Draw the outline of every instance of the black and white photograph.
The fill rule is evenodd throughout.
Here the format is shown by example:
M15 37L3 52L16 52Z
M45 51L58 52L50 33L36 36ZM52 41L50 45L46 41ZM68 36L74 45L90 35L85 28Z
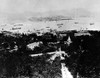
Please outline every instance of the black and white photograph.
M100 0L0 0L0 78L100 78Z

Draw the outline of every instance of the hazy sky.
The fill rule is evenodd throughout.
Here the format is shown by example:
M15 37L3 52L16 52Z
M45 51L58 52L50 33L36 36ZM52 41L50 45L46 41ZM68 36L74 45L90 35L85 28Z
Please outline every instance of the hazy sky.
M16 13L31 12L45 12L49 11L62 10L69 10L75 8L83 8L92 12L100 12L100 0L0 0L0 12L11 13Z
M59 15L58 13L63 12L65 16L66 15L69 15L65 13L69 12L68 11L72 10L73 11L69 14L74 13L73 8L74 10L79 8L79 10L80 10L78 14L76 12L77 16L79 14L86 14L90 15L90 13L92 13L96 15L97 17L100 17L99 12L100 14L100 0L0 0L0 24L3 20L3 22L8 21L6 22L11 22L15 21L13 22L19 21L17 22L26 21L31 17L39 15L41 16L40 12L41 14L42 12L42 16L44 14L46 17L46 13L48 15L52 14L50 15L54 15L55 14L56 16L56 13ZM99 16L97 16L96 12L97 13L98 13ZM66 10L67 12L65 12Z

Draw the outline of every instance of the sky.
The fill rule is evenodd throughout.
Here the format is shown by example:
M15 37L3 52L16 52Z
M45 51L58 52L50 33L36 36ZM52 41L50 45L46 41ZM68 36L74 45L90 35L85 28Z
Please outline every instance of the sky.
M11 20L22 19L20 20L26 19L22 17L27 16L24 14L31 14L29 15L36 13L46 13L46 12L48 13L54 11L56 12L57 10L58 12L63 10L65 11L69 11L71 10L80 8L81 10L81 8L92 13L98 13L99 15L100 11L100 7L99 9L100 5L100 0L0 0L0 20L2 19L6 20L5 19L9 20L13 21Z
M49 11L62 10L69 10L75 8L83 8L92 12L100 12L100 8L99 10L100 4L100 0L0 0L0 12L7 13L16 13L31 12L45 12Z

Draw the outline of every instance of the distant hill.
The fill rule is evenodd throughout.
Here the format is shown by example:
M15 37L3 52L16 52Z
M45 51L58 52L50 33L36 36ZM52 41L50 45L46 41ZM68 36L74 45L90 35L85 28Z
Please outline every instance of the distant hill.
M54 21L67 20L72 20L72 18L71 17L61 16L49 16L45 17L33 17L29 18L29 21Z

